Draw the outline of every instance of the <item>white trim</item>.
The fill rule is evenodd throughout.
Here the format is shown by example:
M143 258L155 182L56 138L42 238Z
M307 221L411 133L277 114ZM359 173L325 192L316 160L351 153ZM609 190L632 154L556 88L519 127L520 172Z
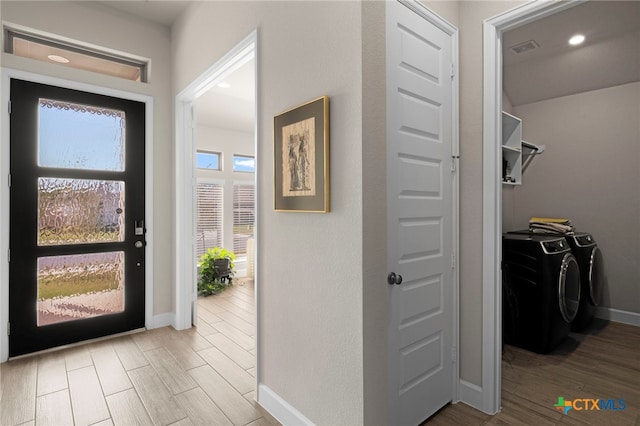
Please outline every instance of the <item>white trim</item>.
M640 326L640 313L626 311L605 307L598 307L595 316L598 318L620 323L636 326Z
M191 127L192 117L192 111L191 100L176 98L176 145L174 150L175 170L175 210L174 214L175 233L174 238L175 244L174 253L175 263L174 272L176 317L173 325L175 329L180 330L190 328L192 324L192 303L195 298L194 291L190 288L195 279L193 268L195 249L193 242L193 217L194 213L192 187L195 177L193 172L194 162L189 153L193 151L193 136Z
M9 22L2 21L3 31L8 30L19 34L29 35L41 39L46 40L65 45L68 45L107 56L124 59L130 62L144 64L147 68L147 78L148 76L151 59L149 58L110 48L63 36L53 33Z
M151 329L160 328L168 326L173 326L175 323L175 313L171 312L167 312L162 314L154 315L151 321L146 324L146 329Z
M210 67L177 95L175 100L176 122L175 169L175 254L174 282L176 283L175 294L176 312L174 326L178 330L190 328L194 319L192 314L196 311L193 303L197 300L195 258L195 201L193 194L196 181L194 156L195 150L192 124L193 122L193 111L192 102L198 97L248 61L254 58L255 92L257 98L259 91L257 86L258 76L258 31L254 30L225 55ZM260 329L256 321L256 389L258 386L260 375ZM256 98L255 109L254 137L255 157L257 161L261 151L258 141L258 111L259 99ZM259 270L256 264L254 280L255 294L256 318L260 318ZM254 182L256 186L256 217L258 221L260 216L258 170L259 165L256 161L256 172L254 176ZM259 242L259 225L255 224L256 252Z
M483 389L479 386L464 380L460 380L460 401L470 406L479 410L483 410Z
M176 322L173 326L178 330L190 328L192 324L192 305L197 296L195 285L195 269L193 265L195 257L194 237L195 201L193 195L193 187L196 181L194 156L195 150L193 134L193 113L192 102L237 69L255 57L257 41L257 31L254 31L192 82L176 96L175 104L176 116L175 175L175 221L176 225L175 236L175 248Z
M153 238L154 234L153 213L153 133L153 97L145 95L42 75L29 72L5 68L1 68L2 99L1 104L7 106L10 98L10 82L12 78L24 80L103 95L145 103L145 227L147 228L145 254L145 325L153 323L153 273L154 269L153 254ZM0 362L7 361L9 352L8 345L7 325L9 318L9 267L3 258L0 262ZM0 188L0 198L1 202L0 211L0 249L3 253L7 253L9 248L9 189L4 181ZM9 155L10 140L9 125L9 115L3 107L1 122L2 122L1 149L0 176L8 176L10 170Z
M452 48L454 81L452 86L453 90L452 99L452 155L458 158L453 160L456 167L456 171L453 175L452 190L453 188L453 212L454 216L453 231L453 243L452 247L455 258L454 268L453 307L453 332L452 339L454 347L458 355L453 366L453 378L454 382L453 393L453 402L461 401L460 360L460 258L460 180L459 176L460 172L459 147L459 33L457 27L452 35Z
M266 410L277 420L284 425L314 425L314 423L293 407L267 386L263 384L259 384L257 394L260 405Z
M244 185L255 184L255 179L239 179L233 178L232 181L232 185Z
M484 22L484 91L483 108L484 112L483 135L483 256L482 337L482 403L479 408L486 413L494 414L499 411L501 400L501 352L497 346L502 341L501 330L498 326L501 322L501 254L501 241L500 236L502 227L501 202L501 182L497 166L502 163L498 157L502 154L493 147L501 137L501 127L498 116L489 112L501 110L501 99L497 94L501 87L501 56L499 38L496 46L496 32L495 27ZM487 74L489 68L496 71L491 74ZM492 148L488 149L489 144Z
M480 410L490 414L499 412L501 397L501 320L501 261L502 209L501 156L501 124L500 119L502 107L502 33L538 19L545 17L579 4L583 0L574 0L567 2L554 2L547 0L539 0L530 2L484 21L483 70L483 214L483 267L482 380L483 403Z
M196 183L213 184L217 184L224 185L226 181L224 178L218 178L200 177L196 177Z

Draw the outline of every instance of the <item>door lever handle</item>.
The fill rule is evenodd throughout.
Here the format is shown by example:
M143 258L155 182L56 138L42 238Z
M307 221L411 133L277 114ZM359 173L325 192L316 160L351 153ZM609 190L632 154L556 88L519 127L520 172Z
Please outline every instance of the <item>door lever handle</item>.
M400 274L396 274L395 272L390 272L387 277L387 280L388 284L393 285L393 284L398 285L402 284L403 278Z

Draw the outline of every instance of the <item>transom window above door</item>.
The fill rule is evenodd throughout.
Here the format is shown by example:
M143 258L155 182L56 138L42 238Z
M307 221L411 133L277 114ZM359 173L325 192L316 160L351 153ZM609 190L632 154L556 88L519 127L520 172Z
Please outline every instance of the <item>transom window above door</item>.
M80 42L59 39L39 34L35 31L20 30L5 26L4 31L5 44L4 49L6 53L50 63L55 63L65 66L99 73L138 82L148 82L148 60L123 53L115 52L109 49L85 45Z

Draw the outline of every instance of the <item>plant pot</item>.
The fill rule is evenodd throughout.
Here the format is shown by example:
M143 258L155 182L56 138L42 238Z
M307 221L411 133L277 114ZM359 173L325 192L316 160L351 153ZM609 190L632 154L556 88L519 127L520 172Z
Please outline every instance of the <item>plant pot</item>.
M215 269L218 277L227 277L231 274L230 265L230 260L228 259L216 259L213 261L214 267Z

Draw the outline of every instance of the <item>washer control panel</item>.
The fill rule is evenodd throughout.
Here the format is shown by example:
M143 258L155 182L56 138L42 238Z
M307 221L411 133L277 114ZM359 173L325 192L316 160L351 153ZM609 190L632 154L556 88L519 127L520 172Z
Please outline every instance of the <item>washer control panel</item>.
M574 237L576 244L581 247L587 247L591 246L595 244L595 242L593 238L590 234L586 234L584 235L578 235Z
M545 253L550 254L559 253L567 251L569 248L568 244L564 238L560 238L555 240L544 241L540 242Z

